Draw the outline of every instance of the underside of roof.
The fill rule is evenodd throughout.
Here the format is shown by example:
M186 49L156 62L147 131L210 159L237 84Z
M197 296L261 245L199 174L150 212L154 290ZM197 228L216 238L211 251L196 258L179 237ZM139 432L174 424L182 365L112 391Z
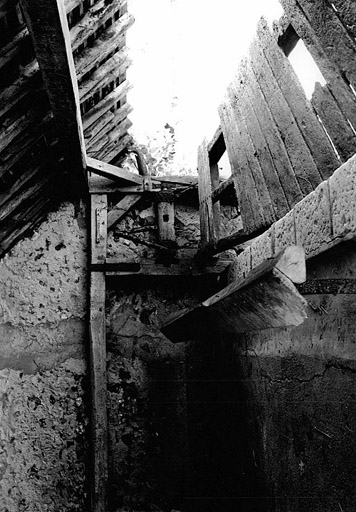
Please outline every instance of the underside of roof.
M0 0L0 256L47 215L57 202L76 189L77 195L86 191L85 162L85 155L107 162L118 163L133 140L127 132L131 125L128 116L132 109L125 98L130 87L126 78L126 71L130 63L126 50L126 31L133 23L133 17L128 13L126 0L43 0L35 1ZM64 15L61 24L61 8Z

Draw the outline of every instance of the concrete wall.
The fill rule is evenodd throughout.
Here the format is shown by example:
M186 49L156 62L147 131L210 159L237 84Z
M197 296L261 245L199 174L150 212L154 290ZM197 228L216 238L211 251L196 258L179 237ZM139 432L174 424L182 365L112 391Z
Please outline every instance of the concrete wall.
M0 508L1 512L36 511L79 511L87 509L86 462L88 455L86 375L85 352L87 303L86 276L87 269L85 212L81 206L67 203L50 216L31 237L20 242L0 262Z

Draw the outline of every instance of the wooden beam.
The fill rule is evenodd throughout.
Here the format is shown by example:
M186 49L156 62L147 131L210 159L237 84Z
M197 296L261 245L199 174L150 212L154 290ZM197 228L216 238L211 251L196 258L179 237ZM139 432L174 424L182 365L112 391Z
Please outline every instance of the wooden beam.
M142 198L142 194L131 194L126 196L118 203L116 205L113 209L108 212L107 227L108 231L113 228L118 221L123 218L134 205Z
M212 195L212 199L213 203L217 202L220 198L227 188L235 186L234 185L233 176L231 176L221 183L218 187L213 190Z
M158 226L159 240L162 242L166 241L173 242L176 240L174 223L175 219L175 213L174 202L165 202L161 201L163 202L158 202L157 207Z
M211 163L217 163L221 158L226 150L226 146L221 126L219 126L212 139L207 145L207 149L209 154L209 158Z
M274 258L266 261L256 268L244 279L233 283L192 309L181 313L163 326L161 330L171 341L178 342L202 339L210 334L215 335L234 336L240 333L279 327L296 326L300 325L307 316L306 311L307 302L299 293L293 283L300 283L305 281L305 256L302 247L292 246L287 248Z
M93 467L91 501L91 512L106 512L107 502L108 454L108 430L106 400L107 396L106 357L106 333L105 310L105 272L90 272L90 318L89 322L90 346L90 363L92 411L92 455ZM91 195L91 264L104 264L106 259L107 231L107 200L106 195Z
M121 181L123 180L132 183L142 185L143 182L142 177L124 169L115 166L98 160L90 157L88 157L87 160L88 171L110 179L116 181Z
M204 249L215 242L214 222L212 202L211 195L212 191L212 187L210 171L210 165L207 147L207 142L205 139L198 149L198 162L199 184L199 202L200 224L201 248Z
M173 263L169 265L157 263L151 258L148 259L142 258L138 261L121 261L115 258L107 259L104 268L107 276L111 277L120 276L130 276L134 275L151 276L183 277L209 275L220 275L224 273L231 264L232 260L228 258L216 258L212 259L204 265L199 265L193 257L186 257L180 254L179 259L179 263ZM118 270L118 265L125 263L139 265L139 269L134 270L124 269Z
M23 9L26 23L29 30L53 112L56 125L68 168L72 173L71 178L76 192L83 192L87 186L87 177L85 172L86 164L86 157L79 102L78 88L65 9L62 0L20 0Z

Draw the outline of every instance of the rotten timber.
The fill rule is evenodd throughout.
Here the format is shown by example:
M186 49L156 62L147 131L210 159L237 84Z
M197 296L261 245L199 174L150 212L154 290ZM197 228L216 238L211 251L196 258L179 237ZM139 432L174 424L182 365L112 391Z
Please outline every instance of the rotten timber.
M299 293L293 283L303 283L306 277L304 252L302 248L297 246L289 246L273 259L267 260L253 270L245 279L233 283L192 309L184 311L163 326L161 330L172 342L179 342L202 339L206 336L220 333L231 336L246 332L266 329L300 325L306 317L307 302Z
M70 40L70 36L63 2L59 0L21 0L21 5L23 9L26 22L33 44L53 112L59 137L71 176L72 182L77 192L83 192L83 188L87 186L85 146L80 112L78 88Z

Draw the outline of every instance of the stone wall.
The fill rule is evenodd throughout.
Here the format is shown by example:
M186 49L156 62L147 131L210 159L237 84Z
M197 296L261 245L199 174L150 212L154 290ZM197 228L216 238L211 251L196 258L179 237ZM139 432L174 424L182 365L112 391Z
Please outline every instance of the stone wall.
M82 206L65 203L47 219L31 237L20 242L0 262L0 503L0 512L37 511L86 511L87 485L86 481L88 449L87 390L85 355L87 300L86 279L87 268L85 211Z

